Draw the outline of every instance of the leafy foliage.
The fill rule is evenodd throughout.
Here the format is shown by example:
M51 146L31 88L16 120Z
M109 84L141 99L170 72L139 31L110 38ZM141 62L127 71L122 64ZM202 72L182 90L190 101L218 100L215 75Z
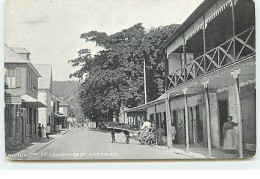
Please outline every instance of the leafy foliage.
M94 42L99 46L104 48L99 53L92 57L89 49L83 49L78 52L78 58L69 61L74 66L81 66L81 69L70 75L82 79L86 78L84 82L82 82L80 90L80 103L85 116L91 119L106 118L112 118L114 112L118 116L120 107L122 104L128 107L133 107L138 105L144 103L144 84L143 69L144 61L146 62L147 88L148 101L154 100L160 96L164 91L164 53L159 50L160 45L165 41L169 34L171 34L179 26L174 24L172 25L150 29L147 33L141 22L131 27L109 36L103 32L92 31L81 35L81 38L88 42Z

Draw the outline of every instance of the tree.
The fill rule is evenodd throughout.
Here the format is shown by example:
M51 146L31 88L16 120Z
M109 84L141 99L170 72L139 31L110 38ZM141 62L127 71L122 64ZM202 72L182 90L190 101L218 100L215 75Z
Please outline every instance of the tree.
M141 23L140 23L109 36L103 32L92 31L87 33L81 34L81 38L88 42L94 42L99 46L103 48L99 53L92 57L90 49L83 49L78 52L78 58L69 61L74 66L81 66L81 69L70 75L82 79L87 73L87 77L81 85L80 98L80 103L86 117L98 121L99 118L113 118L113 112L118 118L120 107L122 104L128 107L133 107L138 105L144 103L144 90L143 67L144 60L146 61L147 87L148 100L156 100L164 91L164 54L158 49L162 43L178 26L174 24L172 25L151 29L147 32Z

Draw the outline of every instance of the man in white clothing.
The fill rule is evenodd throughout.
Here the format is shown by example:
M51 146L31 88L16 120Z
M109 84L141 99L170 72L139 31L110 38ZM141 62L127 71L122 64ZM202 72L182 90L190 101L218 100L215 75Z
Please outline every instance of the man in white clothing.
M49 140L50 129L51 130L50 126L51 125L47 124L46 131L46 136Z
M151 127L151 125L150 121L146 120L143 124L141 128L141 130L145 128Z

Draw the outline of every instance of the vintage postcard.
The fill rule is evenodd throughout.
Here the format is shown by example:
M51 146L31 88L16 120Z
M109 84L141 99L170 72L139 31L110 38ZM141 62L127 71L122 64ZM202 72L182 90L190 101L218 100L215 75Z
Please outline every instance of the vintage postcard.
M131 0L5 0L4 53L4 76L5 80L4 93L5 146L6 158L10 160L144 160L165 159L169 160L188 159L229 159L254 158L256 150L256 63L255 2L251 0Z

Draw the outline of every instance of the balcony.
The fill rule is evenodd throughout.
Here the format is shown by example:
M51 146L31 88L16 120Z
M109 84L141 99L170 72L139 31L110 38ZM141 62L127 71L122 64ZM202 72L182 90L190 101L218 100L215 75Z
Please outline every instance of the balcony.
M173 73L169 74L167 78L168 82L167 90L178 86L202 76L213 72L230 65L237 63L246 59L251 56L255 55L255 26L249 28L241 33L235 36L235 38L231 38L225 42L218 46L210 50L179 69Z

